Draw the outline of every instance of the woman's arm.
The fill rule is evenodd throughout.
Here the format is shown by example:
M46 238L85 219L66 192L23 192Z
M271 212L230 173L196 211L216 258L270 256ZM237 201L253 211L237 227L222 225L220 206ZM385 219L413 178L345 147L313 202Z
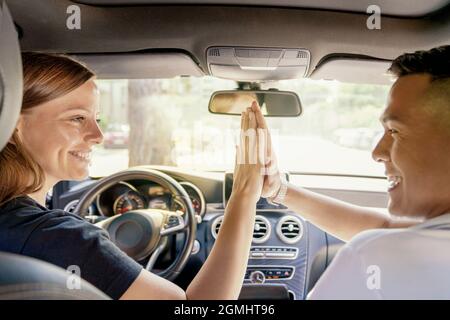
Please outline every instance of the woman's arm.
M243 151L244 161L237 161L234 175L233 190L227 205L223 221L216 241L206 261L185 292L174 284L147 271L143 270L139 276L120 299L237 299L241 290L247 265L252 238L256 211L256 203L260 196L264 180L259 163L253 164L247 163L251 152L258 152L258 139L250 139L244 136L243 144L238 148ZM253 129L257 135L255 114L249 109L242 115L241 122L243 132Z
M252 237L256 207L256 202L253 195L246 197L244 193L239 194L235 193L230 197L222 224L216 241L206 261L185 292L173 283L166 280L143 269L139 276L120 299L167 299L171 300L186 299L236 299L239 295L245 274Z

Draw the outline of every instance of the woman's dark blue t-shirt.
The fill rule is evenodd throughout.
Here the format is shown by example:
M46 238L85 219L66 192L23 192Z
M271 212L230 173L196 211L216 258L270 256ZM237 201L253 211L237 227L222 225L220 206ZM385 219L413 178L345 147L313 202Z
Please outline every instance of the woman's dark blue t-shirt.
M56 265L67 270L68 266L77 265L81 271L81 277L95 286L113 299L118 299L130 286L142 270L142 266L129 257L114 244L110 241L108 233L104 230L88 222L76 215L60 210L49 210L27 196L16 198L0 206L0 251L15 253L33 257Z

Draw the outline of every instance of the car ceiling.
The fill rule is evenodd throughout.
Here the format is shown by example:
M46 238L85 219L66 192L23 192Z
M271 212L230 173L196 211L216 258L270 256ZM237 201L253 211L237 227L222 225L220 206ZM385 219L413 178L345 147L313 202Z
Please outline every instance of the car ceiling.
M422 1L400 0L359 0L355 1L341 0L244 0L213 0L167 0L163 1L159 0L76 0L76 2L85 4L98 5L119 6L128 5L182 4L187 5L197 4L208 5L234 5L257 6L282 7L303 8L353 12L362 13L366 13L367 8L371 5L377 5L381 8L384 15L411 17L424 16L439 10L448 5L448 0L432 0Z
M212 46L227 46L281 48L303 48L309 50L311 59L308 76L321 64L338 57L388 61L403 53L448 44L450 37L450 0L410 1L333 1L329 0L249 1L244 5L235 5L238 1L229 0L225 1L206 1L166 1L161 6L161 1L139 0L124 1L102 0L6 0L21 35L21 46L23 51L38 51L88 55L92 54L155 53L180 52L187 53L204 73L208 74L205 51ZM370 30L365 26L368 15L364 12L369 2L380 5L383 14L390 14L382 17L380 30ZM75 3L81 8L81 30L66 29L67 7Z

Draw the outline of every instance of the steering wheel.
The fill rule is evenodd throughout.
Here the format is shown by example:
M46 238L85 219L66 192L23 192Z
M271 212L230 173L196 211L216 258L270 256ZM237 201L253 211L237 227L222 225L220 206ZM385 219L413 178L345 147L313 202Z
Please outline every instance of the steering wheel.
M108 231L111 240L122 250L138 262L150 256L146 268L150 272L167 243L167 236L179 233L185 233L185 239L182 250L178 253L172 264L164 270L155 274L171 281L177 277L186 264L192 250L196 235L197 222L191 200L185 190L176 180L164 173L153 169L143 168L130 168L99 180L97 184L83 195L74 211L77 214L83 217L88 214L88 209L96 196L118 182L129 180L148 180L157 183L171 191L176 200L182 203L186 211L184 218L179 212L156 209L144 209L132 210L111 217L94 224Z

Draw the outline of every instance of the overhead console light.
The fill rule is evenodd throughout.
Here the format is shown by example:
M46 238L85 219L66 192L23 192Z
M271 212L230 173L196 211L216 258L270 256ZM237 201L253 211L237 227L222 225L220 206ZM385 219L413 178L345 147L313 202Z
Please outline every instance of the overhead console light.
M309 51L304 49L280 48L260 48L238 47L210 47L207 51L207 61L210 74L216 77L240 81L275 80L303 78L307 73L310 61L310 55Z

